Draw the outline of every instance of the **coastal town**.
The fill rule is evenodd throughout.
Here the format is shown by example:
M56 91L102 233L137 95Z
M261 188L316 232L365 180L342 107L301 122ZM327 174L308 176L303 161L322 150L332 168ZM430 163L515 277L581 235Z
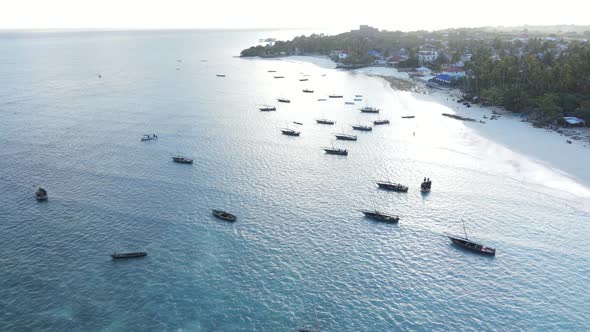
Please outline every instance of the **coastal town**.
M455 29L407 32L395 31L384 31L368 25L362 25L357 29L334 36L319 34L296 37L290 41L265 40L259 45L243 50L240 56L278 57L294 55L324 55L337 63L337 69L356 69L366 67L389 67L408 74L410 78L432 89L457 89L461 91L461 99L483 106L497 106L520 115L536 127L554 129L562 127L588 126L590 122L590 27L571 26L500 28Z

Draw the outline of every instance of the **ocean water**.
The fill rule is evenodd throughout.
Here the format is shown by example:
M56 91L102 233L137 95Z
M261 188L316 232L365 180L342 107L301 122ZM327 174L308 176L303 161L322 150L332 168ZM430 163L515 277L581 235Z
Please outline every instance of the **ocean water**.
M590 325L590 214L580 193L566 188L587 188L561 173L479 135L476 127L439 116L447 108L415 94L393 91L383 79L332 69L325 59L241 59L234 56L262 37L292 37L301 31L154 31L150 32L0 33L0 330L115 331L295 331L303 327L316 331L543 331L586 330ZM461 217L472 237L498 249L494 258L478 256L451 245L444 232L462 233ZM358 142L334 141L332 134L383 116L393 123L359 135ZM375 207L401 216L399 225L368 221L356 210ZM408 194L379 191L374 182L386 178L410 185ZM112 251L148 251L147 258L113 262ZM234 224L212 218L211 208L222 208L239 215ZM350 149L347 157L325 155L320 147L333 145ZM418 192L421 179L427 175L433 180L433 191L425 197ZM33 193L39 185L49 190L49 201L37 204ZM175 164L169 158L178 153L194 158L194 165ZM361 114L357 109L368 104L384 109L381 115ZM301 130L300 138L280 135L282 126ZM314 119L325 117L338 121L335 126L316 125ZM158 133L158 141L139 142L141 134ZM258 112L260 104L275 104L278 112ZM343 103L362 93L364 101L352 106ZM344 94L344 98L317 102L331 93ZM277 104L276 97L290 97L291 104ZM314 94L302 94L304 87L315 90ZM411 114L415 119L400 119Z

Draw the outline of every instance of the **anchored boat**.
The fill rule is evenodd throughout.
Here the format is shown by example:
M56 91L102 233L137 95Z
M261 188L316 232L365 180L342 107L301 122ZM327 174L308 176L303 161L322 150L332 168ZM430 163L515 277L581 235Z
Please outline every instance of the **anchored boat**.
M424 178L423 182L421 184L421 192L423 193L427 193L431 191L432 181L428 178Z
M316 119L316 121L318 124L333 125L335 124L335 121L327 119L323 118L325 119Z
M290 103L290 100L285 98L277 98L278 103L279 102L286 103Z
M374 125L382 125L389 124L390 122L389 120L385 119L381 120L377 120L373 121Z
M357 136L356 135L352 135L341 133L337 134L334 134L336 138L336 139L340 140L355 141L357 140Z
M269 105L265 105L259 108L259 110L263 112L276 111L276 107Z
M137 258L147 256L147 252L138 252L120 253L116 253L116 252L110 255L114 259L134 258Z
M359 125L352 125L352 127L354 130L365 131L372 131L372 127L371 126Z
M380 212L377 210L358 210L361 212L368 218L380 221L383 221L392 223L396 223L399 221L399 217L397 216L387 214Z
M406 192L408 191L408 187L401 184L388 181L378 181L376 182L379 188L392 191L401 192Z
M215 217L228 221L233 222L237 220L237 217L234 215L222 210L219 210L213 209L212 212Z
M336 148L332 147L325 147L323 148L326 153L326 154L341 155L346 156L348 155L348 151L346 149Z
M179 156L173 156L172 158L174 162L178 163L189 164L193 164L193 159L185 157Z
M46 190L40 187L39 187L35 194L38 201L43 201L48 199L48 194Z
M281 130L281 131L283 135L292 136L300 136L300 132L292 129L286 128L282 129Z
M159 137L155 134L146 134L141 137L141 141L145 141L157 139Z
M304 89L303 92L306 93L313 93L314 91L315 90Z
M447 235L452 242L456 245L475 252L487 255L491 255L494 256L496 252L496 248L488 247L482 244L473 241L468 238L464 222L462 220L463 224L463 228L465 237L451 235Z
M365 113L378 113L381 111L377 108L367 106L360 109L360 112Z

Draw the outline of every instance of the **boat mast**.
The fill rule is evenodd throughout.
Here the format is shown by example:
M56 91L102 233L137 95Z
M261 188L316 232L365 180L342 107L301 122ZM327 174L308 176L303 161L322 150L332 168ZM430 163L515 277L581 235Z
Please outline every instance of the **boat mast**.
M467 238L468 240L468 236L467 236L465 224L463 219L460 220L462 220L463 228L466 240Z

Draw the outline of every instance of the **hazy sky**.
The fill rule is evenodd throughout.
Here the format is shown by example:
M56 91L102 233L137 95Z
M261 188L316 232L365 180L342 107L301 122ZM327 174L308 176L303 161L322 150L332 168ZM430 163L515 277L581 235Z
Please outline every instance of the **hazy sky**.
M90 28L122 28L126 29L181 28L334 28L350 29L361 24L369 24L381 29L398 30L436 29L450 27L469 27L489 25L511 25L590 24L588 0L533 1L529 0L438 0L400 1L366 0L362 1L330 0L240 0L236 1L220 0L207 1L189 0L0 0L0 29Z

